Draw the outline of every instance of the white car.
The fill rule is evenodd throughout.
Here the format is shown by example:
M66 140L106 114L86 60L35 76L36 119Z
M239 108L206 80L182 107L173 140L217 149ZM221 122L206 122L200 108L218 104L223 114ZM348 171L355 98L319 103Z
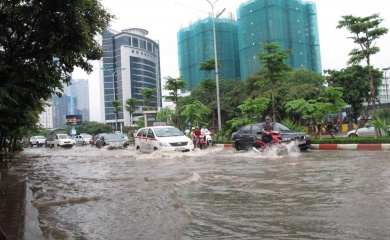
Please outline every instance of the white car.
M93 135L85 134L79 134L81 135L76 135L74 139L75 140L75 144L78 145L85 145L90 144L92 136Z
M45 144L46 140L47 139L43 136L32 136L29 140L29 144L32 148L35 144L38 147L43 146Z
M356 136L361 137L367 136L368 137L374 137L375 135L375 130L374 126L370 125L367 126L363 127L362 127L356 130L356 129L349 131L347 134L348 137L352 137ZM381 132L382 136L386 135L386 133L383 133L382 129ZM390 128L389 129L390 131Z
M144 152L150 152L158 150L169 151L189 151L194 149L193 143L191 139L183 134L180 130L175 127L171 126L151 126L139 129L135 135L135 149Z

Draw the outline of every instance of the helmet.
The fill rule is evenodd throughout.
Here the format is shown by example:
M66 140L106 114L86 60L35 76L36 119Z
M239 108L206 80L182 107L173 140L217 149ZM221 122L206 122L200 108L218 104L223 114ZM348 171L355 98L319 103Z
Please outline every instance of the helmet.
M270 116L266 116L265 119L266 120L271 120Z
M192 130L196 129L194 128L196 127L192 127Z

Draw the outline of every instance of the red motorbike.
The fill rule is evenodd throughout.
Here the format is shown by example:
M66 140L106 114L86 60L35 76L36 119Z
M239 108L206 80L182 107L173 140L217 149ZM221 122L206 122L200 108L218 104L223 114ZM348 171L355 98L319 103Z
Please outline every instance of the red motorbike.
M287 154L287 149L285 145L282 141L282 136L280 132L271 130L270 133L272 139L270 142L266 143L260 138L262 137L255 137L255 141L253 145L253 150L256 150L254 151L262 153L267 149L272 148L276 148L277 152L279 155L283 154Z

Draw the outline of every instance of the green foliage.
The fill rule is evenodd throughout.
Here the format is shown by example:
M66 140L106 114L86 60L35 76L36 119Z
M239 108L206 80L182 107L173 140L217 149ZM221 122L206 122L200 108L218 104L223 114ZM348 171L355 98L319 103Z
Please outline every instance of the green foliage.
M141 128L145 127L145 123L144 118L140 118L136 121L136 125L140 128Z
M142 88L140 92L144 95L144 98L143 102L146 107L146 109L147 111L150 107L150 105L153 100L153 96L156 92L156 88Z
M199 70L206 71L207 71L210 76L211 71L215 70L215 59L210 59L203 62L200 62L200 65ZM221 65L218 65L218 69L220 66Z
M280 80L283 72L291 70L291 68L286 65L284 61L288 59L291 52L293 51L289 49L285 50L279 50L281 46L274 42L272 43L262 43L263 49L266 53L260 53L259 56L265 75L270 82L270 86L271 104L272 108L271 110L273 119L276 120L277 113L277 109L276 107L277 103L275 98L276 96L276 91L275 86L278 80Z
M379 14L375 14L365 17L357 17L350 15L342 16L342 20L339 21L337 28L346 28L353 35L349 37L356 44L360 47L352 50L349 54L351 57L348 63L351 64L359 64L362 60L366 60L368 65L369 65L370 56L379 52L381 50L375 45L375 41L388 32L388 29L384 27L379 27L383 20L379 16Z
M171 113L170 112L170 117L173 121L174 122L176 127L180 128L180 117L179 119L180 114L180 110L179 99L182 97L179 97L179 92L180 90L185 88L187 84L187 83L183 81L181 77L177 78L173 78L168 76L169 77L165 77L166 81L165 85L164 86L164 90L170 91L169 92L169 96L164 96L164 98L165 98L172 101L176 104L175 114Z
M390 144L390 137L377 138L371 137L340 137L336 138L311 138L311 143L314 144Z
M128 98L127 100L126 98L125 104L125 108L128 113L129 111L130 117L130 125L134 124L132 122L132 115L137 109L138 103L137 99L133 98Z
M298 123L295 122L288 118L287 118L283 120L282 119L281 123L290 129L294 131L302 132L304 131L304 127Z
M69 84L71 75L75 67L79 67L88 73L92 72L93 67L90 60L99 60L103 55L103 51L95 36L102 33L103 29L107 28L113 16L106 11L99 1L89 0L71 1L67 0L59 1L48 1L38 0L33 2L29 1L2 1L0 5L0 80L0 151L5 152L5 139L19 139L24 135L29 135L31 128L36 128L38 121L38 114L43 111L45 105L44 101L54 94L61 96L64 84ZM8 149L12 150L17 146L12 146Z
M351 32L352 36L350 37L359 48L354 48L349 54L350 58L348 62L350 64L358 64L362 61L365 60L369 72L368 77L369 81L370 101L372 104L375 114L376 106L376 94L374 84L374 80L372 72L371 61L371 56L379 52L381 50L376 45L375 41L388 32L388 28L383 27L379 27L383 20L379 16L377 13L367 17L357 17L350 15L342 16L342 20L339 21L337 28L345 28Z
M77 134L83 133L94 134L104 133L108 133L112 132L112 126L108 124L100 123L99 123L95 121L84 121L82 125L78 127L75 127Z
M353 65L339 71L335 70L325 70L324 72L329 75L326 78L329 86L342 87L343 89L342 91L343 95L342 97L345 102L351 106L351 116L355 123L357 122L357 119L360 115L363 109L363 104L365 101L369 101L370 97L369 92L370 87L369 76L369 72L368 67L364 67L357 65ZM374 88L378 91L378 89L381 84L382 77L382 73L377 69L372 69L371 73L373 77Z
M191 120L194 124L198 124L206 122L205 120L206 120L211 112L212 111L199 101L195 101L194 103L184 106L181 112L181 115L185 117L185 122L187 122Z
M379 128L382 134L387 136L390 137L390 109L378 109L374 114L371 122L373 126Z
M157 121L160 122L166 122L167 124L171 124L170 121L173 117L175 113L174 112L174 111L166 107L167 108L163 108L161 111L157 112Z
M299 112L302 119L306 119L310 118L313 122L314 126L321 128L322 125L326 119L328 115L332 113L339 112L345 105L342 96L341 88L333 87L329 87L321 91L319 95L316 99L312 100L299 99L288 102L285 107L287 111Z

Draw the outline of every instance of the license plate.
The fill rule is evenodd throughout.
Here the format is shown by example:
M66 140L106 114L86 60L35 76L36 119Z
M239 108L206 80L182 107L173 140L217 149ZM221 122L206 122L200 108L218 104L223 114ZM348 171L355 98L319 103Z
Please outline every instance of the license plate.
M183 147L179 147L174 149L177 151L184 151L186 149Z
M299 140L298 142L299 146L301 144L305 144L306 142L306 140Z

